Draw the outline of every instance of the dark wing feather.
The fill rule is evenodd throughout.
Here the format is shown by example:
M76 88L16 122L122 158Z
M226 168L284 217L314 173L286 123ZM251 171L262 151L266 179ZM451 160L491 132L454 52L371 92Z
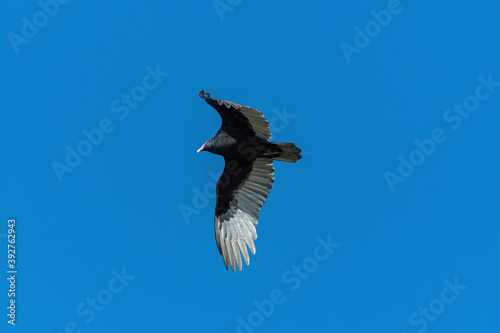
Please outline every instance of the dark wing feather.
M242 263L240 252L248 266L249 257L246 245L255 255L255 246L253 240L257 239L256 226L258 222L259 212L271 189L274 181L274 170L271 159L257 158L253 163L249 162L226 159L225 168L217 184L216 191L217 197L215 219L215 233L217 245L226 267L228 270L228 261L234 273L236 263L241 271Z
M253 108L215 98L209 96L211 95L202 90L199 95L219 113L223 121L222 128L231 136L236 138L254 135L266 140L271 139L271 134L268 122L261 112Z

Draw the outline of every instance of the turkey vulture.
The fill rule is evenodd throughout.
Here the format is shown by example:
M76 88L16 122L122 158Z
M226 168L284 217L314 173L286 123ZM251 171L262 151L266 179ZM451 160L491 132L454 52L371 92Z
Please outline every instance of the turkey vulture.
M223 156L225 160L225 167L216 185L215 234L218 249L223 258L226 269L228 269L228 261L234 273L235 269L235 263L242 269L240 250L247 265L250 264L246 244L255 255L255 246L253 240L257 238L256 227L259 216L259 211L264 203L272 187L274 180L274 173L273 160L295 162L301 158L301 150L292 143L273 143L268 141L271 137L268 123L263 114L256 109L211 97L202 90L199 95L221 115L222 125L216 135L200 147L197 152L206 151Z

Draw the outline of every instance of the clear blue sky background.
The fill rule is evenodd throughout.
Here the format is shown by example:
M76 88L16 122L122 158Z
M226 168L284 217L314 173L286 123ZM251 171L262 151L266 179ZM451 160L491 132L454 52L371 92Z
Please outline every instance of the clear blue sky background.
M499 2L495 1L385 1L236 1L217 12L212 1L70 1L55 8L52 2L0 1L0 152L1 156L0 257L2 262L0 332L353 332L500 332L499 154L500 86ZM241 272L227 272L214 242L214 177L224 166L222 157L195 151L220 128L219 115L197 96L201 88L219 98L258 108L273 122L273 141L294 142L303 150L303 159L294 165L277 161L274 187L262 211L258 227L257 252ZM7 219L17 218L16 328L7 323ZM67 166L67 149L82 151L87 155ZM53 165L69 167L59 180ZM82 131L93 133L96 144L89 145ZM317 240L335 243L328 254ZM470 111L453 112L453 105L465 104ZM122 95L134 95L128 103L121 100ZM108 133L95 134L101 124ZM157 81L147 73L158 70Z

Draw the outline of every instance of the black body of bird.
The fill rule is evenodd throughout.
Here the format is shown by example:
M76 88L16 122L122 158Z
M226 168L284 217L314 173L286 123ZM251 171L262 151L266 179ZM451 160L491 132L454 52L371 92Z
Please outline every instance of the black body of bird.
M222 126L214 137L203 144L198 151L207 151L223 156L225 160L225 168L216 186L215 233L218 248L227 270L229 264L234 273L236 263L241 271L242 265L240 250L247 265L250 263L246 245L255 255L255 246L253 241L258 237L255 228L258 222L259 212L271 189L274 181L274 173L273 160L295 162L301 158L301 150L292 143L277 143L269 142L271 135L268 123L261 112L252 108L211 97L202 90L199 95L219 113L222 119Z

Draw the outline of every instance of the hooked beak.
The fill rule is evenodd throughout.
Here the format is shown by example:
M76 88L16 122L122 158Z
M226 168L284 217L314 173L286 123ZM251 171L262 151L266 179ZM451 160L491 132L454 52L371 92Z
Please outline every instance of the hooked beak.
M207 143L206 141L197 151L197 153L198 153L205 150Z

